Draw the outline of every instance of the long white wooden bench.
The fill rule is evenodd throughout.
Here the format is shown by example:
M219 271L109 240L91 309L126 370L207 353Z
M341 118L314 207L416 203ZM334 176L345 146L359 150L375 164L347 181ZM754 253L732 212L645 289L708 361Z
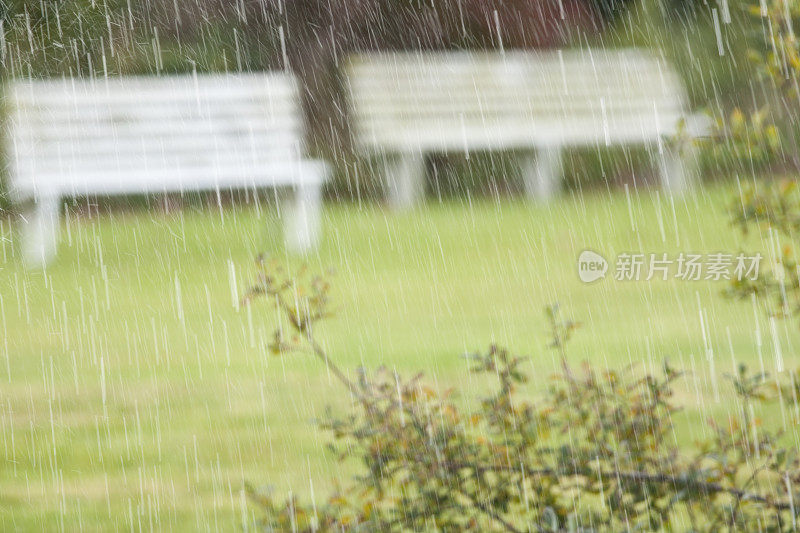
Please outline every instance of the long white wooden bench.
M10 191L17 202L33 198L34 208L23 224L24 257L29 263L44 264L56 251L60 203L64 197L205 190L214 191L262 187L289 188L295 192L281 210L288 247L301 252L313 246L318 238L322 186L328 175L325 163L303 159L303 128L294 78L285 73L255 73L97 79L63 79L39 81L13 81L6 86L10 116L6 150L10 157Z
M672 69L663 61L642 50L585 50L568 51L485 53L466 52L438 53L415 52L356 55L349 59L347 71L355 145L362 152L382 162L390 204L399 207L415 204L424 192L425 154L432 152L468 152L478 150L520 151L525 190L532 197L547 198L557 190L562 172L562 149L572 146L603 146L625 143L651 144L664 186L675 193L684 190L694 178L689 142L679 152L666 138L674 134L683 118L690 127L688 133L697 133L703 126L687 114L685 90Z

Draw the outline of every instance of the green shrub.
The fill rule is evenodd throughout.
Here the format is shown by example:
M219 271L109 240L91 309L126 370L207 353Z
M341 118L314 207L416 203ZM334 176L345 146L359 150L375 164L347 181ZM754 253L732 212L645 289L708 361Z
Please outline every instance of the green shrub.
M565 346L578 324L560 318L557 306L547 309L552 335L551 347L561 355L562 369L544 396L532 402L522 391L529 379L523 360L496 346L468 356L473 371L493 377L497 386L472 410L463 410L454 390L440 391L417 376L407 379L383 368L373 374L362 370L353 378L337 366L315 337L317 323L329 316L329 283L322 277L291 279L273 264L259 261L259 277L244 299L246 303L262 297L277 307L289 324L276 330L271 350L277 355L299 352L313 352L340 382L354 404L351 412L339 416L331 411L321 425L333 435L331 450L342 460L354 460L360 472L322 504L303 504L294 499L279 503L268 494L249 487L250 496L264 516L261 524L266 531L492 531L686 530L697 531L794 531L800 508L800 460L794 450L781 446L780 434L762 426L752 413L753 404L776 398L792 399L791 386L782 388L743 367L730 378L740 417L711 423L713 437L690 448L677 444L672 421L677 409L672 387L682 374L666 363L660 373L638 376L631 371L573 369L566 361Z
M800 132L796 119L800 97L798 78L800 74L800 43L793 32L800 20L800 2L796 0L740 0L730 6L748 17L741 22L741 39L738 45L737 66L742 66L748 77L739 85L744 92L737 101L718 99L709 103L708 108L716 118L717 141L706 145L704 160L707 166L712 166L728 174L746 174L796 172L800 167L800 152L797 147Z

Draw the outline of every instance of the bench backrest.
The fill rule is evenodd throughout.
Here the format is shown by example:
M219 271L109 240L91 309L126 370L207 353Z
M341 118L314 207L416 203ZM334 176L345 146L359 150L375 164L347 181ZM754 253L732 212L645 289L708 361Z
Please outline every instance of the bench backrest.
M285 168L298 163L302 150L302 124L294 78L282 73L259 73L94 79L60 79L40 81L14 81L9 84L10 130L7 139L11 162L12 191L16 196L106 194L206 189L228 186L262 185L292 178Z
M492 53L457 52L429 53L381 53L352 56L347 66L356 144L366 150L402 150L435 149L446 150L508 148L553 144L586 144L649 140L673 131L684 112L685 92L677 77L665 62L643 51L627 49Z

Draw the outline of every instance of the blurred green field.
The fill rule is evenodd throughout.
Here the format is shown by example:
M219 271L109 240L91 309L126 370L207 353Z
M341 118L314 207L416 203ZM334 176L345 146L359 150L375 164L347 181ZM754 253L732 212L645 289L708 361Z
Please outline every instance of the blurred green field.
M277 319L265 303L241 310L234 303L252 275L254 255L263 251L295 267L304 261L284 256L279 225L270 206L250 203L218 211L189 209L172 214L118 213L94 219L73 219L63 230L60 254L45 271L25 271L19 262L8 219L3 221L0 280L0 434L4 459L0 468L0 530L233 530L253 518L241 490L245 480L320 500L333 481L348 474L325 449L328 436L312 424L328 403L344 409L347 396L312 356L272 357L266 349ZM584 325L569 348L570 359L621 368L635 362L645 369L667 357L693 372L678 393L687 408L679 424L679 438L689 441L706 433L705 416L735 410L720 375L731 370L733 358L773 370L778 342L788 368L798 365L792 348L799 340L794 322L780 323L773 333L763 311L749 302L723 299L724 282L649 281L621 282L609 278L587 286L577 278L576 259L588 247L611 259L621 252L668 252L763 251L766 247L757 234L744 240L730 227L727 212L738 186L715 185L674 201L658 192L569 195L544 206L515 199L449 200L406 213L390 213L375 205L333 204L325 209L323 245L305 261L314 270L334 269L335 316L318 333L331 354L344 368L387 366L408 372L423 369L437 386L457 386L469 394L481 386L466 370L461 354L497 342L530 356L533 394L547 383L556 363L548 344L542 308L554 300ZM780 424L779 412L768 416Z

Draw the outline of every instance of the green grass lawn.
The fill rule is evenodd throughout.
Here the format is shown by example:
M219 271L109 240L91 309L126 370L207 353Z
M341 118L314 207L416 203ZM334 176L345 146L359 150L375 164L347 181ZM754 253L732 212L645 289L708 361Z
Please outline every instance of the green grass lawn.
M218 212L186 210L176 214L115 214L65 225L58 257L45 271L24 270L5 220L0 283L0 431L4 460L0 469L0 529L222 529L239 529L252 513L241 492L244 480L321 500L333 481L348 474L324 449L329 437L312 424L328 403L344 408L347 396L312 356L272 357L266 349L276 321L265 302L242 310L233 304L253 273L253 258L261 250L297 267L302 260L285 258L278 224L268 206L247 205ZM765 249L757 234L744 241L730 226L726 212L736 192L736 184L708 188L674 202L654 192L566 196L548 205L532 205L519 200L452 200L397 215L374 205L331 205L325 210L323 246L306 260L312 270L334 269L335 316L318 333L333 357L345 368L387 366L410 372L424 369L431 382L473 391L481 385L470 376L460 355L497 341L531 357L532 392L545 385L557 364L548 348L543 306L555 301L584 325L568 349L571 360L620 367L634 363L657 366L664 356L694 372L679 393L687 407L679 432L689 441L708 431L703 417L735 408L719 375L730 370L733 358L774 369L777 337L788 368L798 364L791 348L799 341L794 322L779 323L774 335L763 311L749 302L723 299L724 282L620 282L608 279L586 286L577 277L576 258L587 247L612 259L620 252L709 252Z

